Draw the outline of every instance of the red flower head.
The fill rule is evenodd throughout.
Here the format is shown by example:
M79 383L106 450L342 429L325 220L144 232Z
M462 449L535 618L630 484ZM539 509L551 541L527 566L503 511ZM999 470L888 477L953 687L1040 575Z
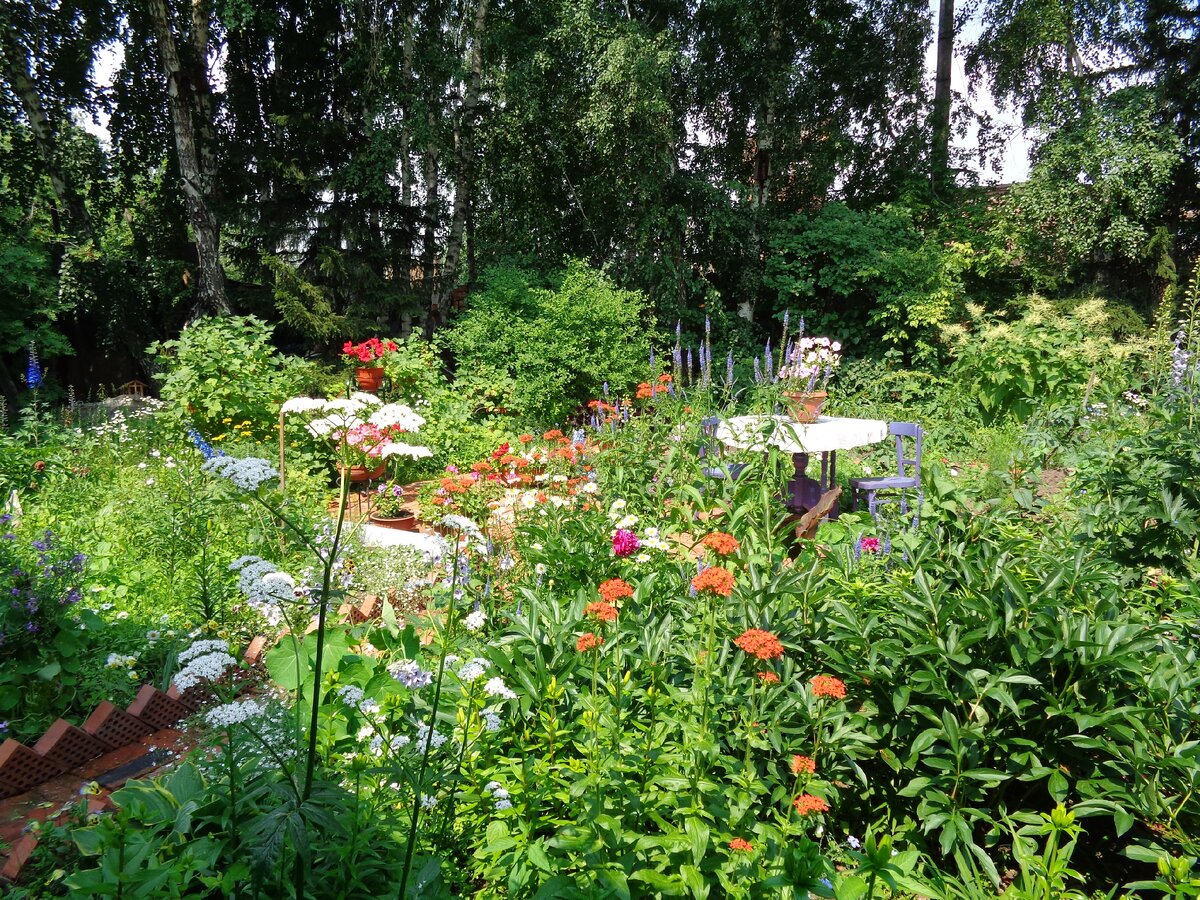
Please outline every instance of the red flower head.
M618 616L618 612L617 608L607 601L602 600L589 603L584 610L584 615L597 621L608 623L616 620Z
M752 852L753 848L752 844L748 841L742 838L734 838L728 843L731 850L742 852Z
M499 460L509 454L510 448L509 443L505 442L498 447L491 455L494 460Z
M698 593L710 592L716 595L727 597L731 595L734 585L734 576L727 570L721 567L714 566L706 569L691 579L691 587Z
M748 654L756 657L761 660L767 660L781 657L784 652L783 645L774 634L760 629L748 629L744 633L734 640L734 644Z
M861 539L861 549L866 552L873 554L877 554L880 550L880 542L878 538L874 537L865 537Z
M619 578L612 578L601 583L598 589L600 595L604 601L610 604L614 604L619 600L623 598L632 597L634 592L632 586Z
M740 546L738 541L730 534L722 532L715 532L706 536L701 543L706 547L712 550L720 556L728 556L737 552Z
M790 765L790 768L793 774L815 774L816 768L815 760L808 756L798 755L793 755Z
M561 439L565 436L562 431L558 429L551 429L543 434L543 439L548 441Z
M829 807L826 801L818 797L808 794L802 794L794 799L793 804L800 816L805 816L816 813L823 813L828 811Z
M757 677L765 684L776 684L780 683L780 679L778 675L773 672L767 671L761 671L757 673Z
M612 543L613 552L616 557L628 557L637 551L640 545L638 538L632 531L625 529L619 529L613 534Z
M529 444L533 439L533 435L528 433L523 433L518 437L518 441L523 444Z
M587 632L579 636L576 643L576 647L577 651L583 653L600 647L604 642L604 638L591 632Z
M810 683L814 697L820 698L845 699L846 695L846 686L841 680L830 676L820 675L812 678Z

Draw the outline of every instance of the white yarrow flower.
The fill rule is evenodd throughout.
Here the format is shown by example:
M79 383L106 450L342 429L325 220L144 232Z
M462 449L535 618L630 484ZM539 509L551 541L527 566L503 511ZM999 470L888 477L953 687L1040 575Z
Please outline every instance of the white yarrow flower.
M236 724L240 724L263 714L264 708L253 700L237 701L212 708L205 714L205 720L210 727L217 728L228 728Z
M464 620L464 625L470 632L478 631L485 624L487 617L482 608L479 608L467 615Z
M210 458L202 467L205 472L219 475L230 480L238 487L247 491L256 491L262 484L277 478L280 474L267 460L253 457L241 458L225 456Z
M515 699L517 695L507 687L502 678L498 676L492 678L484 685L484 692L490 696L500 697L504 699Z

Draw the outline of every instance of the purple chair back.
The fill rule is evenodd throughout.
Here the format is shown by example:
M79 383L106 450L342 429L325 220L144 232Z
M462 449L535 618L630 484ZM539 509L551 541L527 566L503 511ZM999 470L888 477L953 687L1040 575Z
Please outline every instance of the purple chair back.
M896 437L897 465L897 476L907 477L906 466L913 466L912 477L919 481L922 454L923 430L918 424L896 422L889 425L889 434ZM913 457L905 457L905 437L913 440Z

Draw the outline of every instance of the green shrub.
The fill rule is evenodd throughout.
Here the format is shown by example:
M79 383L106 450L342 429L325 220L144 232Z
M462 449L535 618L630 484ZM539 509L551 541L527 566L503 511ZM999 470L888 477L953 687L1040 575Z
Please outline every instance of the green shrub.
M217 317L206 319L185 329L177 340L153 343L149 349L162 367L160 378L162 398L210 437L246 423L241 431L257 437L268 436L276 428L279 405L306 379L305 364L281 355L270 343L273 327L253 316L245 317Z
M562 421L591 399L599 396L606 381L615 392L629 392L645 376L649 345L648 330L643 319L647 303L640 293L618 289L601 273L573 260L553 281L552 288L536 287L529 272L511 268L494 268L485 275L485 289L472 297L471 307L442 337L455 356L459 371L512 379L512 412L542 424Z

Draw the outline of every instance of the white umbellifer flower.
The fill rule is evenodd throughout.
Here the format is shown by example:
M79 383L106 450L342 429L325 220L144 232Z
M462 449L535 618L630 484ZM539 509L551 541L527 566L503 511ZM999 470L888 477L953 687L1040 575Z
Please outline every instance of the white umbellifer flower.
M488 660L480 658L473 658L467 662L458 670L457 676L461 683L471 683L483 675L486 669L490 664Z
M380 458L388 458L398 456L408 457L413 459L428 458L432 456L432 452L428 447L395 442L390 442L380 451Z
M262 484L277 478L280 474L267 460L253 457L239 458L225 456L210 458L203 466L204 471L217 474L230 480L238 487L247 491L256 491Z
M220 679L229 668L236 666L236 660L226 652L212 652L195 657L175 676L173 682L180 691L184 692L199 684Z
M365 696L362 689L354 685L345 685L337 690L336 694L346 705L357 709L364 700Z
M503 699L515 699L517 695L507 687L502 678L498 676L492 678L485 684L484 689L485 693L491 696L501 697Z
M286 401L281 408L281 413L285 415L296 413L304 413L322 411L326 408L326 401L318 398L304 397L294 397Z
M487 617L482 608L479 608L467 615L464 620L464 625L470 632L478 631L485 624Z
M422 749L429 747L436 750L440 748L447 742L448 738L435 729L432 729L424 723L418 723L416 727L417 736L416 738L418 747Z
M227 642L221 639L207 639L195 642L177 655L177 662L181 665L198 656L216 651L221 652L228 652L229 646Z
M215 707L206 713L205 719L209 726L215 728L228 728L236 724L240 724L259 716L264 712L264 708L253 700L237 701Z
M405 432L417 432L426 420L406 405L393 403L382 406L371 414L369 421L380 428L398 428Z
M494 809L497 811L504 811L512 808L512 803L510 799L506 798L497 799L494 805Z

